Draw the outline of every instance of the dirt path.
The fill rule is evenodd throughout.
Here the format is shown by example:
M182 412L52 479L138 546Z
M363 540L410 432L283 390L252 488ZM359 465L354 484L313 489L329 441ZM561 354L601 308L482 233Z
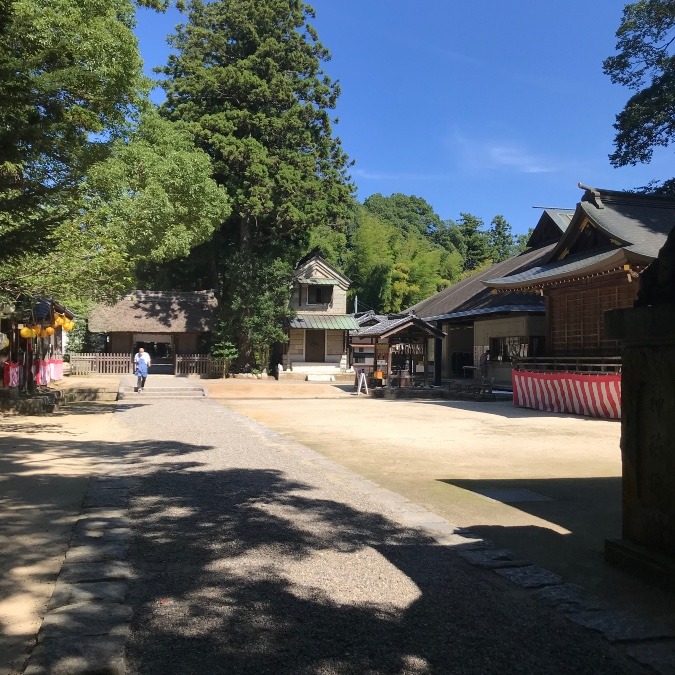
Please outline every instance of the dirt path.
M284 434L463 527L469 527L486 538L605 597L659 616L675 627L675 603L657 590L605 565L603 554L605 539L621 536L621 492L620 423L613 421L543 413L514 408L512 403L497 402L483 403L439 401L387 401L355 396L348 387L337 389L329 385L264 383L251 382L245 395L238 381L223 380L209 386L212 398Z
M65 555L74 522L80 512L91 474L105 473L109 460L105 448L108 439L121 440L121 429L114 423L111 405L87 403L68 406L51 416L31 417L7 416L0 419L0 671L2 675L22 672L22 667L34 642Z

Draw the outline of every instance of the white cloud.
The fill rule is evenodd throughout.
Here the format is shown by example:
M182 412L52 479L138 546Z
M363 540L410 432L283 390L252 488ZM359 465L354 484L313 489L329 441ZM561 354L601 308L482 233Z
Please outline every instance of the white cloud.
M552 160L533 154L521 144L510 141L476 140L467 138L456 134L452 144L454 150L458 150L458 163L474 170L509 170L521 173L549 173L556 172L560 169Z

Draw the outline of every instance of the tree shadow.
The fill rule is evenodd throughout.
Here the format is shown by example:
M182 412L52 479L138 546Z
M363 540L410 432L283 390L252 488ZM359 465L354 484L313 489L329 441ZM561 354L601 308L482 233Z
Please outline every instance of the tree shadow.
M517 558L525 559L562 576L565 580L576 583L605 599L648 616L656 617L666 623L675 631L675 592L650 583L606 563L604 557L604 539L621 538L621 501L622 481L621 477L592 477L587 478L514 479L495 480L443 479L439 481L502 503L560 527L562 531L543 526L517 526L507 527L488 524L471 526L471 530L475 535L492 542L497 547L511 550Z
M158 471L144 478L132 500L131 515L136 536L130 554L135 574L128 600L134 608L132 635L127 650L131 673L505 673L561 673L573 662L575 671L591 673L635 672L635 664L629 664L614 648L565 621L561 615L531 601L493 574L469 566L449 547L439 545L417 530L403 527L383 515L324 497L315 487L290 479L282 471L263 469L228 469L221 471Z
M107 474L114 471L121 457L138 473L150 457L167 457L183 469L200 465L189 459L189 455L203 450L205 446L189 445L181 443L144 441L130 445L117 442L96 442L77 440L76 434L64 432L55 422L17 419L1 425L0 450L0 609L0 635L17 641L34 640L34 629L24 621L14 623L12 606L35 606L37 614L44 614L49 597L44 593L56 579L76 520L80 514L92 473ZM61 431L59 438L38 438L37 433Z

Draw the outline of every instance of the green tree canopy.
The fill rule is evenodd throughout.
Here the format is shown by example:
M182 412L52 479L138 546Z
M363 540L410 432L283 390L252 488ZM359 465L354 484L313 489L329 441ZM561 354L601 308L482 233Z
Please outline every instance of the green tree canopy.
M391 280L394 263L394 258L390 243L395 235L395 228L362 207L356 211L355 223L350 230L350 250L347 256L345 272L351 280L350 295L359 297L359 308L383 311L391 304Z
M378 193L368 197L364 202L364 206L372 213L392 224L403 232L415 232L422 235L427 235L437 230L441 225L441 220L430 205L423 198L396 193L387 198Z
M458 223L458 227L461 235L464 249L464 272L470 272L479 268L491 259L491 253L489 241L487 233L482 230L484 226L483 220L469 213L460 213L460 218Z
M158 117L146 97L147 84L133 31L135 7L129 0L19 0L1 5L4 19L0 26L0 208L0 295L10 299L22 294L50 294L68 302L107 299L131 287L139 260L164 261L187 253L191 247L204 240L229 213L227 197L210 178L211 168L208 156L194 147L190 135ZM162 1L148 0L141 4L160 8Z
M610 155L610 162L617 167L650 162L655 147L671 145L675 138L675 3L670 0L641 0L625 5L621 23L617 31L617 54L609 57L603 62L604 71L614 82L628 87L636 92L628 101L623 109L616 117L615 151ZM666 187L675 192L675 181L671 179Z
M229 260L240 251L263 264L278 260L292 264L308 242L310 231L319 224L343 228L352 203L352 186L347 174L349 163L338 138L333 136L330 111L335 107L340 88L321 68L330 56L310 23L315 11L303 2L284 0L190 0L185 3L186 20L170 40L175 52L161 71L167 77L163 82L167 97L161 112L171 120L183 122L196 142L211 158L214 178L230 197L232 210L213 240L210 265L218 277L225 312L232 314L232 326L248 325L256 295L269 289L246 286L252 296L246 299L227 274ZM253 359L251 332L242 331L236 338L241 360ZM263 283L268 283L264 275L256 276Z
M20 249L45 250L44 232L69 215L70 200L89 167L105 155L110 138L120 133L140 99L143 82L140 57L133 32L134 8L129 0L17 0L3 3L3 20L0 35L0 242L0 255Z
M491 259L493 263L500 262L507 259L515 254L516 250L516 240L514 236L510 225L503 216L497 215L492 219L490 228L487 233Z
M349 163L338 138L333 137L329 111L335 107L340 88L321 69L321 63L329 59L329 54L308 22L315 14L305 3L285 0L254 0L214 1L192 0L187 3L187 23L180 26L170 41L176 52L162 70L167 97L161 111L171 119L186 123L198 145L211 156L216 181L225 187L232 200L233 210L224 230L241 251L281 243L306 243L307 232L314 223L344 221L353 190L346 173Z
M188 254L193 247L209 239L215 228L229 213L228 197L210 177L210 162L207 155L193 146L190 136L149 109L138 128L125 139L118 139L111 144L109 157L91 167L79 188L78 209L44 235L45 250L37 255L30 251L19 251L4 262L3 277L10 283L18 284L24 292L55 295L68 301L105 300L112 299L132 286L137 265L145 260L160 263Z

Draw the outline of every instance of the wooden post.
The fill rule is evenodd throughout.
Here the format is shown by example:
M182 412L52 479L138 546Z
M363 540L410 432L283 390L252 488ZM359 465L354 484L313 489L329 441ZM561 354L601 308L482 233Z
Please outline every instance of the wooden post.
M425 389L428 385L428 338L424 336L423 341L423 353L424 373L423 382Z
M391 345L389 341L387 343L387 359L388 367L387 387L390 388L392 387L392 356Z

